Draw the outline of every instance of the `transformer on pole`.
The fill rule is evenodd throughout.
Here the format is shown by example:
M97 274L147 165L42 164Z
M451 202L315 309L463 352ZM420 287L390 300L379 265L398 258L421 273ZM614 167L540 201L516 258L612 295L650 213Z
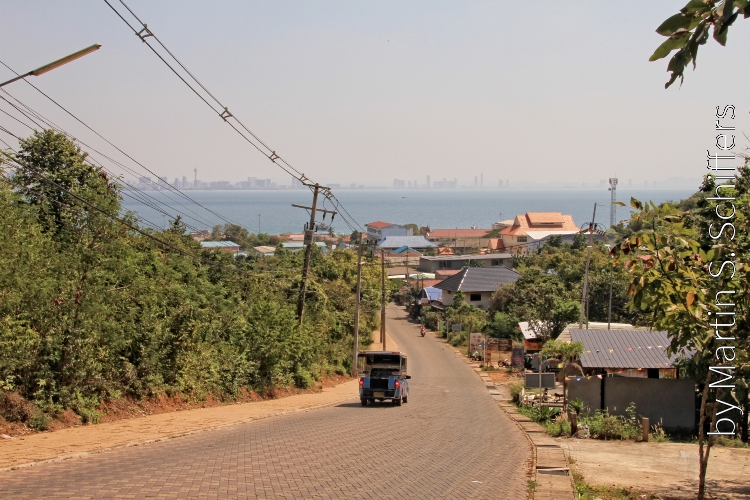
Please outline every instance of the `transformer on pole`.
M616 215L616 187L618 183L618 178L609 178L609 182L610 186L609 190L611 193L610 218L610 227L614 226L617 222Z

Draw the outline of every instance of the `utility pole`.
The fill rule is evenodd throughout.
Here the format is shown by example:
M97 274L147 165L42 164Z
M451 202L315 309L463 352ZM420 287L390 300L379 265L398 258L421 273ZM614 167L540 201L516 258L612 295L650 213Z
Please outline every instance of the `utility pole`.
M584 312L587 307L588 283L588 279L593 240L593 234L595 227L596 204L595 202L593 211L592 220L589 227L589 240L587 250L587 258L585 272L584 285L582 295L580 316L579 317L579 330L583 327ZM587 327L588 325L588 316L587 318Z
M352 378L358 378L358 366L359 338L359 326L361 285L362 265L362 251L363 253L362 237L360 237L358 253L357 272L356 297L355 305L354 326L353 360L352 369Z
M616 189L618 182L618 178L609 178L609 183L611 187L608 189L611 193L610 218L610 227L616 226Z
M302 324L308 276L309 272L309 267L315 231L315 218L317 211L317 203L319 192L323 190L328 193L329 188L323 187L316 183L314 186L312 207L308 207L294 204L291 205L294 207L310 210L310 220L309 225L304 233L304 243L306 247L302 275L302 280L300 288L300 293L297 312L298 316L298 321L300 325ZM334 217L338 212L323 209L322 211L324 214L331 213Z
M382 345L384 352L386 349L386 311L385 309L386 303L385 268L384 250L381 250L381 321L380 332Z

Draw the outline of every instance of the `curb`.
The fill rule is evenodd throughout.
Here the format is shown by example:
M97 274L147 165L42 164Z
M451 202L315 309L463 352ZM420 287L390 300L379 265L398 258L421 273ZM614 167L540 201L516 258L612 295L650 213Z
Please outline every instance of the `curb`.
M458 349L447 343L445 344L453 350L455 355L469 365L485 384L489 394L510 419L519 427L529 441L532 447L532 478L536 485L532 496L536 500L576 500L576 496L568 458L556 440L546 434L545 429L527 417L517 412L513 403L503 398L489 376L482 371L478 364L471 361Z

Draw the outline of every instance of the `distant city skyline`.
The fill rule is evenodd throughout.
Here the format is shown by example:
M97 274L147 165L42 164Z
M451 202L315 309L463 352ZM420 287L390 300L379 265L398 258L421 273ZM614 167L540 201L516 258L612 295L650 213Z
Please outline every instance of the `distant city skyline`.
M508 180L500 180L495 184L484 185L482 173L474 177L474 183L464 182L457 178L450 179L432 180L430 175L426 175L426 182L420 184L417 180L393 179L392 183L360 183L328 182L323 184L332 189L394 189L398 190L451 189L471 189L492 190L515 189L593 189L605 191L609 189L608 179L600 179L595 182L546 182L520 181L512 183ZM251 177L238 181L223 180L205 181L197 178L198 174L195 168L192 182L184 175L180 178L176 177L171 181L165 176L142 176L137 179L125 178L124 183L142 190L155 190L170 189L166 185L183 190L273 190L306 189L298 179L292 179L287 184L276 183L269 178L262 179ZM701 181L688 178L672 178L659 181L653 180L633 181L633 179L619 179L619 188L650 189L698 189Z

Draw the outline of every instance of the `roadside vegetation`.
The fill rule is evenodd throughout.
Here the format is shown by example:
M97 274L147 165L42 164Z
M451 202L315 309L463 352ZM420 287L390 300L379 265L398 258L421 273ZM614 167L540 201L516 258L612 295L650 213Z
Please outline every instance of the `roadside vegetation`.
M308 388L327 375L350 373L357 254L342 249L325 256L314 246L304 321L298 326L296 310L303 254L288 252L265 258L234 258L230 252L203 252L178 218L165 230L150 228L134 214L121 214L121 187L99 168L87 162L85 152L61 134L46 130L21 141L20 152L6 152L0 184L0 345L0 422L17 422L43 431L54 418L71 409L86 422L96 422L104 401L126 398L138 400L176 395L196 402L209 397L229 401L251 392L269 396L279 388ZM378 327L379 269L364 265L360 347L369 346L369 332Z

